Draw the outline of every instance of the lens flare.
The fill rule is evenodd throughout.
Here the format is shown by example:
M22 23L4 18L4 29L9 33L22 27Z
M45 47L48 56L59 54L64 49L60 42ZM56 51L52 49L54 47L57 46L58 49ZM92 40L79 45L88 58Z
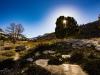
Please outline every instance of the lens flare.
M63 24L66 24L68 22L65 20L63 20Z

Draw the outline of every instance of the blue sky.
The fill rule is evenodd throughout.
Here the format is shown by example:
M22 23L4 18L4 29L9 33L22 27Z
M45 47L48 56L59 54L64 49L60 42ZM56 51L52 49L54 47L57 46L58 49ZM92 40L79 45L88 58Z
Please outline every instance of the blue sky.
M2 28L6 29L10 24L14 22L14 23L19 24L19 23L22 24L25 29L26 30L22 33L24 34L28 37L35 37L39 35L41 35L47 33L54 32L55 28L55 22L58 16L59 17L61 15L67 16L71 16L75 18L77 20L78 24L81 24L91 22L96 20L99 18L97 18L100 13L100 0L0 0L0 28Z

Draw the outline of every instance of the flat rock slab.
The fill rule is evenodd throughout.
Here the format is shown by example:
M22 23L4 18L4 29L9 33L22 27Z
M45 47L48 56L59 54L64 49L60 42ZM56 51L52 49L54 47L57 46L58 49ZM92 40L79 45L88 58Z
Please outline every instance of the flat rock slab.
M48 65L48 59L40 59L34 62L36 63L36 64L44 68L49 71L53 74L60 75L89 75L85 73L79 65L68 64L54 65Z
M48 64L48 59L40 59L34 62L36 63L36 64L42 67L46 67Z
M87 75L82 69L79 65L66 64L64 64L64 68L65 72L64 70L65 74L66 75ZM66 70L67 70L67 71L66 72Z

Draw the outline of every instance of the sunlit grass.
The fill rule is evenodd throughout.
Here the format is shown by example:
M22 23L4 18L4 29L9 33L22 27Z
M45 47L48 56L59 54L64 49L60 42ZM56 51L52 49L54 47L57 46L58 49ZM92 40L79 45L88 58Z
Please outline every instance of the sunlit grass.
M16 52L13 50L4 51L6 50L0 50L0 61L5 60L11 58L13 59L14 57Z
M50 45L55 43L59 41L58 39L53 39L51 40L44 40L46 41L42 40L36 41L37 42L31 41L17 41L14 45L13 43L8 41L4 42L4 46L8 43L7 47L8 46L11 46L13 48L10 50L0 50L0 60L4 60L10 58L14 58L16 60L18 58L20 58L16 56L16 53L15 48L18 46L24 46L28 48L25 50L21 50L23 51L18 52L20 57L21 58L25 56L29 53L32 51L30 50L32 50L38 46L40 44L46 44Z

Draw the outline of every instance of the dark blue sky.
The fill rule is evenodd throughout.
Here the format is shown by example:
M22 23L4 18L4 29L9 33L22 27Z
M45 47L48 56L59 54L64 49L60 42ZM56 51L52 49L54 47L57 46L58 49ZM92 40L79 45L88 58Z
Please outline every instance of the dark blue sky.
M24 34L29 37L34 37L45 33L52 32L53 32L55 27L55 22L58 15L59 17L61 13L61 15L66 15L66 14L70 16L74 16L73 17L77 16L76 19L80 25L81 24L86 23L90 21L95 21L100 13L100 0L0 0L0 26L1 28L5 28L10 25L10 23L14 22L17 23L21 23L25 29L25 30ZM67 12L64 12L65 11ZM79 14L81 15L78 15Z

